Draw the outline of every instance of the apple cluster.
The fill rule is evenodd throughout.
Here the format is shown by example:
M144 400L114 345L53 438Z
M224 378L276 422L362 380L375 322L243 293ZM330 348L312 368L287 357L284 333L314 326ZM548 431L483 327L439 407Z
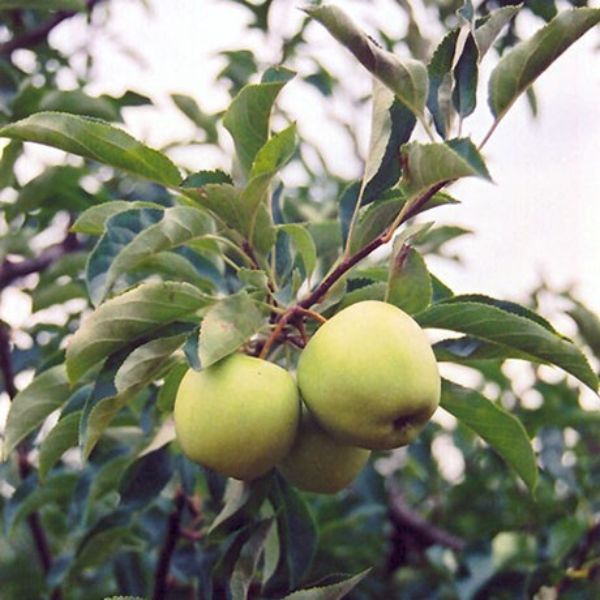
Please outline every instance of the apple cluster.
M227 476L251 481L275 467L293 484L303 490L322 493L334 493L349 485L365 464L372 450L393 449L410 443L427 423L439 404L440 379L435 358L427 337L415 321L400 309L384 302L363 301L343 309L319 328L302 352L297 368L297 383L289 372L274 363L242 354L234 354L201 371L189 370L182 380L176 398L174 413L177 438L183 451L190 459Z

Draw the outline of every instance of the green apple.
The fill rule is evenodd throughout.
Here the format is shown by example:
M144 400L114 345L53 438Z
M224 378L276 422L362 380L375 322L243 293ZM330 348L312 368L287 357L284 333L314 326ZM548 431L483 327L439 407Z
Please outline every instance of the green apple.
M342 310L320 327L302 352L298 366L298 383L303 399L322 427L341 443L372 449L389 449L408 444L415 438L436 410L440 397L440 378L435 358L429 342L423 331L411 317L395 306L380 301L362 301Z
M280 471L290 483L303 490L313 492L331 494L338 492L349 485L363 468L369 457L370 451L365 449L338 443L326 432L320 427L309 411L305 409L302 415L300 427L295 441L290 452L278 466Z
M270 362L241 354L234 354L201 371L189 370L182 379L175 399L174 416L177 438L184 454L192 460L227 476L243 480L252 480L266 473L285 457L294 442L300 420L300 399L295 381L287 371Z

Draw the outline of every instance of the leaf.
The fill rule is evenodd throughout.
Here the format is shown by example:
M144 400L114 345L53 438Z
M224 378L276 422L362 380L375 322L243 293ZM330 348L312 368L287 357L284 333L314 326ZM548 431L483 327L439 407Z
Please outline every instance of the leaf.
M111 102L109 98L103 97L95 97L91 96L78 89L66 91L64 90L52 90L44 94L39 104L37 112L57 112L73 114L96 118L109 122L121 120L120 112L118 106Z
M512 415L493 402L489 400L477 391L465 388L449 381L444 380L442 386L441 406L453 415L461 422L481 437L497 452L501 455L511 468L515 470L531 491L535 490L538 475L536 458L527 433L521 422Z
M440 301L414 317L421 326L452 330L505 346L528 355L530 361L541 362L548 362L560 367L574 376L596 392L598 385L598 380L581 351L576 346L528 315L516 314L485 302L470 300L451 299L446 301Z
M474 34L475 40L479 50L479 61L486 54L501 31L519 11L523 4L511 6L504 6L493 11L488 15L482 19L476 21Z
M279 577L283 576L286 583L286 589L294 588L301 583L309 571L316 552L318 540L318 530L315 520L301 496L281 475L276 474L269 498L276 515L280 549L279 563L273 577L264 584L267 590L275 583Z
M71 339L66 351L66 365L69 381L76 382L93 366L114 352L128 345L131 341L156 330L163 325L190 316L199 309L210 304L211 300L205 295L187 283L166 282L154 283L143 284L103 304L90 315Z
M578 302L574 302L574 307L568 311L569 316L574 320L577 325L580 335L598 358L600 358L600 318L582 304Z
M136 460L127 468L122 477L119 485L120 505L133 510L139 510L158 497L173 475L173 462L167 446L163 446L158 449L144 455Z
M174 93L170 97L179 110L194 124L205 132L206 136L205 141L208 143L218 143L218 133L216 127L216 118L203 112L194 98L187 95Z
M180 383L183 377L190 367L185 363L182 364L176 364L166 376L164 382L159 391L157 399L157 406L161 412L172 412L177 391Z
M14 186L15 182L14 166L21 155L23 151L23 146L21 142L12 140L3 149L0 158L0 190L6 187Z
M344 597L358 585L369 573L372 569L368 569L354 576L334 584L320 587L315 587L297 591L284 597L283 600L338 600Z
M501 119L522 92L526 90L535 80L542 73L565 51L577 40L600 21L600 9L588 8L576 8L562 12L545 26L536 32L533 37L520 43L502 57L492 72L489 82L489 92L488 101L492 112L497 121Z
M471 114L476 109L478 74L479 51L473 34L469 33L467 37L459 59L454 68L453 72L455 84L452 96L453 104L459 115L463 118Z
M460 29L452 29L443 39L436 49L428 66L429 88L427 102L427 106L433 118L436 129L442 137L446 137L449 124L449 117L442 108L440 101L440 92L446 80L449 79L453 63L459 33Z
M184 180L182 185L179 189L185 196L191 199L196 203L209 211L228 227L239 232L243 232L245 223L241 217L241 202L240 200L241 190L228 183L211 183L196 187L194 179Z
M443 143L436 143L422 144L418 142L412 142L403 146L403 158L405 166L403 178L408 194L417 195L438 184L463 177L475 176L490 180L490 176L480 154L469 138L456 138Z
M416 124L416 118L393 94L390 90L376 79L373 80L373 102L370 139L363 179L362 204L366 204L378 197L394 185L398 180L401 174L399 159L401 146L409 140Z
M64 365L59 365L42 372L34 378L30 384L16 395L12 402L8 414L4 434L3 457L7 457L20 441L42 424L45 419L55 410L61 407L71 394L70 384L67 378Z
M296 149L297 141L296 125L293 123L280 132L272 136L258 151L255 156L252 166L250 174L252 178L263 174L276 172L285 166L292 157Z
M78 439L79 422L81 415L81 411L75 411L61 417L57 423L44 439L40 447L38 475L41 481L45 480L47 475L55 464L59 461L62 455L69 449L77 445Z
M531 358L526 354L509 347L485 341L469 336L465 336L458 338L453 338L439 341L433 345L434 353L438 362L451 362L468 365L472 363L484 360L503 360L511 358L527 360Z
M245 175L249 174L257 154L267 141L269 134L269 125L271 111L276 98L283 87L295 74L291 71L282 68L282 77L274 81L245 86L234 99L227 110L223 118L223 124L232 136L240 164Z
M63 284L52 283L42 286L37 286L32 292L32 312L36 312L58 304L63 304L68 301L75 298L87 298L85 285L78 281L71 281Z
M138 347L127 357L115 375L115 386L118 393L124 392L128 389L156 379L156 375L170 358L173 353L182 346L189 334L189 330L176 335L165 337L160 337Z
M109 218L106 222L106 231L96 245L89 258L86 277L90 296L95 306L103 301L113 285L121 275L133 269L145 260L163 251L170 250L208 234L212 231L212 223L204 212L192 207L179 206L162 210L143 208L124 211Z
M177 185L181 180L177 167L163 154L142 144L123 131L100 120L63 113L39 112L15 123L10 124L0 129L0 137L5 137L48 145L122 170L164 185L171 186Z
M0 10L21 9L46 10L49 11L72 11L77 12L86 10L86 5L85 0L0 0Z
M401 102L417 116L423 115L428 91L427 69L424 64L419 61L410 59L401 60L393 54L380 48L354 24L344 11L336 6L324 6L305 9L308 15L318 21L328 30L330 34L350 51L362 65L391 90Z
M393 253L390 263L389 275L385 301L398 307L411 315L415 314L427 308L431 302L432 296L432 287L427 267L423 258L414 248L403 244L395 244L397 250Z
M317 250L313 239L307 229L303 225L295 223L279 225L277 229L285 232L293 241L302 259L306 273L306 276L309 280L317 264Z
M258 332L265 324L261 313L245 291L242 291L219 302L209 309L204 318L201 325L199 347L199 354L202 367L206 368L239 349L250 337Z
M232 532L248 523L251 518L261 507L271 487L271 473L249 482L245 482L229 478L227 482L224 499L225 503L221 511L215 518L208 531L209 538L219 541Z
M90 207L82 213L71 227L71 231L79 233L98 236L102 235L106 227L107 220L114 215L128 210L145 208L156 209L165 209L160 204L144 201L133 201L115 200Z
M273 519L269 518L260 522L244 547L240 556L237 561L231 577L230 586L232 600L246 600L252 582L261 556L266 539L273 525Z

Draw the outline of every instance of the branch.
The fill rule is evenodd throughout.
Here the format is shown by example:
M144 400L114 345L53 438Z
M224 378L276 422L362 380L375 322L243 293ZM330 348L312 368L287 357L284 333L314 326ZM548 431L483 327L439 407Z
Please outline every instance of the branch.
M389 230L373 240L353 255L343 259L333 271L321 282L317 288L297 304L299 308L307 309L321 300L322 298L337 281L349 270L379 247L388 242L397 227L418 213L423 206L441 189L446 186L449 182L445 181L434 186L428 190L414 201L401 216L397 223L393 223Z
M424 517L413 511L404 500L401 492L397 484L391 483L388 491L389 499L389 507L390 517L394 525L400 530L406 530L418 536L424 547L428 547L432 545L440 545L451 549L458 552L464 549L466 542L461 538L428 522Z
M10 40L0 45L0 56L6 56L11 54L14 50L22 48L31 48L46 41L51 31L62 22L76 15L82 13L75 11L59 11L51 18L36 27L26 31L22 34L14 37ZM90 12L93 8L100 0L88 0L86 4L87 11Z
M171 559L181 532L181 523L183 511L186 504L186 499L185 494L182 489L178 489L174 498L174 508L169 517L164 541L160 553L155 574L153 600L163 600L167 597L168 585L167 581L169 572Z
M40 273L47 269L50 265L63 256L81 248L81 245L74 233L68 233L63 241L58 244L51 246L42 252L36 257L31 259L27 259L17 262L6 260L0 265L0 292L14 281L33 273Z
M4 387L11 402L18 393L14 379L14 373L11 360L10 331L9 326L0 320L0 369L4 382ZM53 560L47 537L38 512L34 510L27 518L27 522L44 575L48 575L52 566ZM22 480L26 479L32 469L28 458L26 446L22 442L17 449L17 460L19 475ZM61 590L57 587L51 592L51 600L61 600L62 596Z

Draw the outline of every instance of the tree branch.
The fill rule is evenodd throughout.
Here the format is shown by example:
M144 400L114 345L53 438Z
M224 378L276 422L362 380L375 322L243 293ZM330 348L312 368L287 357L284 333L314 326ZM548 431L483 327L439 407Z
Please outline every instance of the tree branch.
M451 549L458 552L464 549L466 542L461 538L428 522L424 517L414 511L405 501L398 485L391 482L388 490L389 502L389 512L392 523L401 531L406 530L413 534L417 535L423 547L428 547L432 545L440 545Z
M15 50L23 48L31 48L46 41L51 31L62 22L76 15L82 13L75 11L59 11L51 18L36 27L26 31L20 35L14 37L10 40L0 45L0 56L5 56L9 55ZM100 0L88 0L86 4L87 11L90 12L93 8Z
M50 265L63 256L81 248L81 245L74 233L68 233L61 243L51 246L42 252L36 257L31 259L27 259L17 262L6 260L0 265L0 292L14 281L33 273L40 273L47 269Z
M184 491L181 488L176 491L174 498L174 508L169 517L164 541L159 556L155 574L153 600L162 600L166 599L168 590L168 577L171 559L181 532L181 522L184 508L186 504L186 499Z
M7 324L0 320L0 368L4 382L4 386L11 402L18 393L14 379L14 373L11 359L10 330ZM48 574L52 566L53 560L47 537L38 512L34 510L27 518L27 522L44 575ZM30 473L32 468L28 458L26 446L22 443L17 446L17 460L19 475L23 481ZM61 600L62 596L60 588L55 588L51 594L51 600Z

